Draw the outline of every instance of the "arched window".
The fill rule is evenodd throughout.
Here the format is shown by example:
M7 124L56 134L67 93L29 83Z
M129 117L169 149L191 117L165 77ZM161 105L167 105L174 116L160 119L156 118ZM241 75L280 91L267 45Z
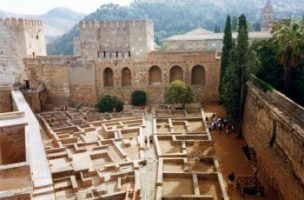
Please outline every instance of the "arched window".
M191 77L191 81L192 85L205 85L205 71L204 67L200 65L197 65L192 68Z
M170 73L170 82L176 81L177 80L184 81L183 78L183 72L182 68L178 66L175 66L171 68Z
M154 66L150 68L149 73L149 84L161 83L162 78L161 75L161 70L158 66Z
M129 68L125 67L124 69L123 67L122 74L122 86L131 86L131 72Z
M104 87L113 87L113 70L110 68L106 68L104 71Z

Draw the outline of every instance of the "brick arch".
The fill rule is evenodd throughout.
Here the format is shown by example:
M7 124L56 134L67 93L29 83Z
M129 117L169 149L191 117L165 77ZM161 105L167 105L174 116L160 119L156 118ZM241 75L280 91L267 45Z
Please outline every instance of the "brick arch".
M181 67L177 66L173 66L170 70L170 82L172 82L176 80L184 81L183 74L183 69Z
M106 68L104 71L103 75L104 77L104 87L112 87L114 86L113 81L114 83L113 76L113 70L110 68Z
M161 69L157 66L152 66L149 71L149 84L161 83L162 81Z
M191 84L194 85L203 85L203 86L205 85L206 77L205 69L204 67L200 65L197 65L193 67L191 71Z
M126 67L122 69L122 77L121 82L122 80L122 86L131 86L131 72L129 68L127 67Z

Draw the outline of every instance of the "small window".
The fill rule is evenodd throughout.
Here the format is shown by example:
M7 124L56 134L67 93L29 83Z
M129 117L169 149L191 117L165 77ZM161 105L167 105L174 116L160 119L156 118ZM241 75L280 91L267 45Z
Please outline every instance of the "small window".
M30 89L30 84L29 80L25 80L26 89Z
M39 38L39 36L37 34L36 37L37 41Z

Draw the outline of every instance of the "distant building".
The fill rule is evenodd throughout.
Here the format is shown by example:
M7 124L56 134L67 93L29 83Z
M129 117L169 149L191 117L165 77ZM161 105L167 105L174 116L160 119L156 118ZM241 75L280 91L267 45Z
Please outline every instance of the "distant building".
M261 30L264 31L271 31L271 29L274 24L277 20L275 18L273 12L273 8L270 0L267 0L267 2L264 8L262 9L261 14Z
M214 33L206 30L202 28L198 28L187 33L170 37L163 40L163 46L165 50L174 52L185 51L212 51L221 52L222 50L224 33ZM251 42L254 40L267 39L271 37L271 33L266 31L261 31L263 32L249 32L249 41ZM233 39L237 39L237 33L233 33Z
M206 30L202 28L198 28L184 34L172 36L163 40L163 48L168 51L176 52L185 51L211 51L222 52L224 33L214 33L210 31ZM270 32L272 27L277 20L275 18L273 12L273 8L270 0L268 0L265 6L261 11L261 32L249 32L249 42L262 39L267 39L271 37L271 33ZM237 33L233 33L233 39L237 39Z

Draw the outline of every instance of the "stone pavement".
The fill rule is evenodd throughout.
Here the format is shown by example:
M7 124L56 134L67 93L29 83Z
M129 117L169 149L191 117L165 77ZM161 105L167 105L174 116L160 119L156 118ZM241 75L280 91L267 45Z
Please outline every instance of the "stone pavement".
M149 143L151 142L149 141L148 140L147 146L145 150L145 158L147 162L146 166L144 167L140 170L141 182L141 188L142 194L141 199L144 200L151 200L155 199L155 191L156 173L158 161L157 160L155 153L154 145ZM152 125L153 119L151 114L146 114L146 125L145 136L149 137L149 136L153 134L153 127Z

